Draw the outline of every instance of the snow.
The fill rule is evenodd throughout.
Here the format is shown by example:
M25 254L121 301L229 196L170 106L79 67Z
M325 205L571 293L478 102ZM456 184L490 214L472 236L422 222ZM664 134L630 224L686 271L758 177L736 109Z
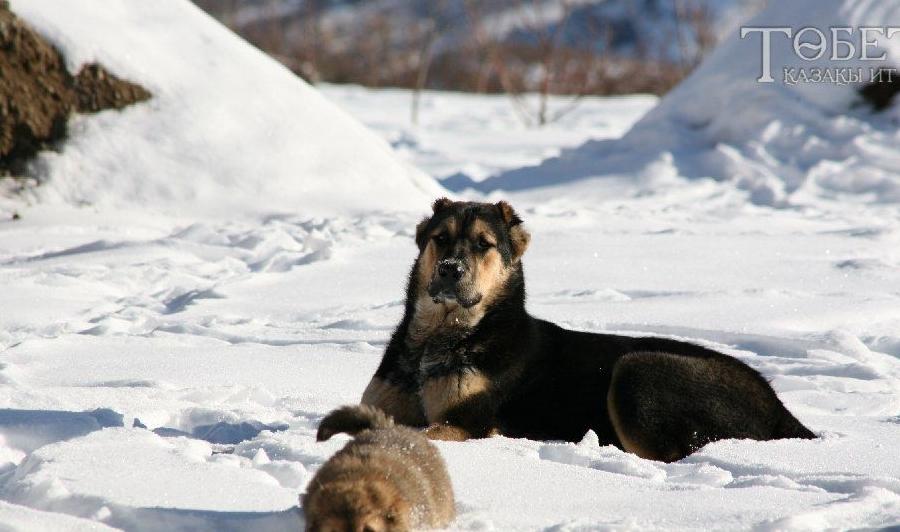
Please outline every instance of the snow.
M657 103L657 97L645 95L632 95L606 98L586 97L577 100L567 96L550 96L548 110L550 116L560 114L560 118L541 128L525 128L506 95L470 95L459 93L429 91L420 103L419 124L413 124L409 118L412 98L409 91L386 89L376 91L352 85L323 85L324 94L381 134L399 154L447 186L470 179L478 182L508 169L534 165L590 140L616 138L622 135L645 113ZM536 97L525 95L524 100L531 110L538 109ZM469 114L460 113L460 108L471 109ZM381 105L372 105L373 98L377 98Z
M5 531L26 530L51 530L63 532L100 531L111 531L116 530L97 521L72 517L65 514L48 512L36 511L20 505L15 505L0 501L0 529Z
M532 167L510 169L477 183L462 181L451 186L458 191L469 186L482 191L517 190L545 183L552 174L557 182L623 178L631 182L637 176L648 190L678 179L727 181L746 191L755 204L781 207L814 206L826 201L873 203L900 203L899 161L895 147L900 137L896 125L899 118L895 109L877 116L861 103L856 91L861 84L800 83L793 85L782 84L784 68L862 69L866 77L870 68L900 65L900 40L880 38L878 48L868 52L873 57L886 53L887 62L856 60L830 61L831 47L818 62L798 59L788 38L777 33L772 36L771 68L776 83L757 83L762 63L760 35L753 33L742 40L735 30L703 64L620 139L592 140ZM826 28L838 26L900 26L900 1L803 0L789 3L770 2L767 9L743 25L757 27ZM852 35L859 52L860 31Z
M72 136L61 153L46 152L33 166L46 185L36 191L42 203L47 201L121 208L137 205L171 213L187 212L215 216L295 212L300 205L307 214L326 213L337 206L350 210L412 209L441 190L423 174L398 160L383 142L280 65L229 32L189 2L181 0L137 3L126 0L105 1L102 9L87 0L67 2L64 9L54 0L12 1L11 8L62 50L72 72L85 62L98 61L118 76L137 81L154 94L148 103L75 120L70 125Z
M239 42L185 3L109 3L111 10L73 1L78 17L55 3L32 0L12 5L81 61L96 56L118 73L148 85L158 99L125 111L78 119L72 146L44 159L48 180L31 200L4 198L0 210L20 212L22 220L0 223L0 282L5 311L0 314L0 530L296 530L303 521L297 498L319 466L348 440L341 436L316 444L316 424L331 408L358 400L402 311L404 282L415 253L412 231L438 189L412 166L450 183L481 182L528 171L529 179L510 190L467 190L466 197L510 200L534 235L525 259L530 312L574 329L685 338L736 356L764 374L794 414L821 436L814 441L720 441L675 464L652 462L599 444L591 432L578 444L497 438L461 443L439 443L457 493L456 530L740 529L811 530L900 525L900 218L888 188L871 190L872 198L838 201L823 192L787 195L774 209L735 180L695 178L679 172L680 157L703 159L702 131L671 138L676 92L657 104L653 97L585 99L576 110L544 129L524 129L503 97L426 92L419 126L409 124L409 92L325 86L327 100ZM292 130L296 137L234 150L232 129L196 141L194 152L162 146L146 159L122 155L184 120L209 125L207 99L218 101L221 121L244 115L246 106L224 104L264 90L282 94L254 102L261 121L240 136L259 140L268 120L276 136ZM205 58L198 42L171 56L207 64L208 72L167 78L152 48L199 34L232 53L234 62L268 80L249 89L249 75L217 78L215 92L205 80L230 69L219 56ZM273 173L288 191L279 197L261 177L255 194L215 173L229 167L233 177L262 176L249 160L296 169ZM864 140L888 132L887 122L851 110L827 119L851 122ZM280 142L309 146L319 161L304 161ZM322 119L312 131L292 119L305 111ZM652 123L660 127L658 142L637 143ZM344 162L367 164L373 172L344 174ZM736 156L749 158L750 140L735 139ZM621 154L592 152L599 145L631 149ZM885 142L883 162L900 154ZM216 154L208 169L194 157ZM859 168L836 157L850 177ZM337 108L341 107L367 124L369 132ZM586 174L569 180L576 161ZM328 129L347 131L339 143ZM125 60L124 49L147 62ZM298 105L284 114L281 101Z

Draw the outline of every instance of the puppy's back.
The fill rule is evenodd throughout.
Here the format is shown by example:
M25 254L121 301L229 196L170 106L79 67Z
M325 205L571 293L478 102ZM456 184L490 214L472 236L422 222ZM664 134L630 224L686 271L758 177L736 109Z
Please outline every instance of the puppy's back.
M373 477L389 479L409 505L413 514L414 526L440 527L448 524L455 516L454 499L451 482L443 461L437 449L421 432L402 426L395 425L391 419L378 409L364 405L342 407L330 413L321 421L316 440L323 441L338 433L344 432L356 437L322 466L311 483L305 502L317 488L333 481L355 478L364 479Z

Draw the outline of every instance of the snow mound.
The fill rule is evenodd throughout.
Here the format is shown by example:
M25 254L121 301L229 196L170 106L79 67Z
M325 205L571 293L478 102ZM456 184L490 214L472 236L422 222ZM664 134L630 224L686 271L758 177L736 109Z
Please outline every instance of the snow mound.
M900 65L900 39L880 36L877 46L867 51L870 58L886 54L885 61L861 61L860 26L900 26L900 0L803 0L795 2L775 2L743 26L764 27L819 28L826 35L828 48L820 60L808 62L796 56L790 39L776 32L771 38L771 71L775 82L759 83L762 65L761 37L757 32L742 39L737 29L693 74L673 90L621 139L591 141L539 165L502 173L481 183L464 183L453 188L470 187L484 191L529 189L592 178L623 176L649 188L686 179L712 178L748 191L752 203L776 206L812 204L817 199L851 200L866 203L900 203L900 153L898 149L900 109L892 108L878 114L863 104L858 91L869 79L869 69ZM861 69L864 77L860 83L784 83L785 67L797 78L799 69ZM831 61L831 27L855 27L850 37L841 32L840 39L855 41L855 60ZM847 55L847 47L839 46L838 55ZM816 40L807 32L803 42Z
M48 530L72 532L89 531L113 531L118 529L112 528L98 522L69 516L64 514L53 513L34 510L19 505L15 505L0 501L0 527L4 532L15 531L27 532L37 530Z
M96 432L75 441L48 445L29 455L7 482L5 494L11 501L47 511L60 512L101 521L126 529L156 530L189 529L241 529L284 530L297 529L302 521L296 511L297 489L283 487L269 474L256 468L250 460L226 454L216 454L207 442L182 438L164 439L146 430L111 428ZM204 479L215 478L214 483L199 489Z
M119 112L107 112L91 117L75 117L70 124L70 138L58 152L45 152L33 163L32 170L45 184L36 191L41 200L81 205L147 206L154 209L213 216L295 211L311 213L420 208L442 190L425 175L400 161L386 144L283 67L227 30L186 0L155 2L109 1L101 4L84 0L66 2L64 7L52 0L11 1L12 9L61 50L72 72L88 62L100 62L117 75L140 83L155 95L150 101Z

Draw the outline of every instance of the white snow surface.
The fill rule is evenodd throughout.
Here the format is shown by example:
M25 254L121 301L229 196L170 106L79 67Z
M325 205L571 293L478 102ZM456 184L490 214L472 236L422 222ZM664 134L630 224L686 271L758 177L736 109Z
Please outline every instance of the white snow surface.
M819 205L824 201L900 204L900 160L897 156L899 111L896 105L885 112L874 114L856 93L863 83L783 83L785 68L801 69L860 70L867 81L870 69L900 67L900 36L871 35L879 44L867 52L870 57L887 56L883 61L861 61L861 27L900 26L900 0L797 0L789 2L769 2L768 8L742 25L752 27L819 28L826 36L827 49L821 59L809 62L796 56L790 38L778 33L771 36L771 69L775 83L757 83L762 67L762 43L758 33L741 38L738 28L688 78L669 93L621 139L592 140L537 165L500 172L487 179L451 183L452 189L474 188L483 191L530 189L587 180L624 179L650 190L670 181L697 180L726 181L747 192L751 202L762 205L784 207ZM854 27L853 34L839 33L841 39L855 42L856 53L851 61L831 61L832 48L831 27ZM838 46L837 55L846 55L847 46ZM816 40L807 33L803 42Z
M116 75L141 84L154 95L148 102L71 121L71 138L59 153L45 152L33 166L46 185L37 190L40 200L101 206L139 205L171 213L188 212L213 216L294 212L302 208L307 214L322 214L336 207L360 211L378 209L412 209L441 190L426 175L397 159L386 144L289 71L230 32L186 0L142 2L114 0L100 4L90 1L13 0L12 9L62 50L73 73L86 62L99 62Z
M728 179L649 179L646 169L619 167L619 177L564 181L548 161L580 143L614 142L656 102L650 97L587 99L561 122L540 130L522 129L503 98L425 92L420 126L408 125L409 93L324 86L323 92L394 145L397 153L300 82L284 81L284 101L315 102L318 132L348 127L343 141L284 120L275 130L297 128L294 142L327 149L313 168L298 163L309 197L293 189L282 198L244 190L245 158L290 161L281 142L259 142L261 129L229 130L203 144L218 157L215 168L234 167L234 184L201 173L196 195L187 200L171 168L201 167L191 151L162 151L131 168L167 192L158 194L123 170L124 150L160 122L174 125L206 105L186 82L177 96L157 74L98 44L114 37L88 27L115 12L138 50L154 26L161 42L192 25L218 43L231 42L240 63L288 81L283 72L183 3L77 3L79 15L63 16L60 3L29 0L12 5L81 61L96 57L155 91L159 100L118 113L82 118L63 154L44 157L49 180L34 202L6 198L0 204L4 220L13 209L23 217L0 225L0 530L297 530L303 523L298 497L317 468L347 441L314 442L317 423L331 408L358 400L402 311L405 278L416 252L412 231L432 200L411 163L440 178L462 172L477 177L545 164L539 185L467 197L511 200L534 235L525 260L530 312L573 329L640 335L653 334L694 341L737 357L765 374L790 410L821 437L814 441L719 441L674 464L655 463L598 443L591 432L578 444L496 438L460 443L439 443L458 497L454 530L816 530L900 525L900 213L889 197L843 202L813 194L786 209L760 205ZM224 101L249 88L239 75L206 96ZM55 181L63 175L96 193L86 205ZM278 99L264 98L253 104L270 120L282 118ZM374 171L341 178L342 164L366 159ZM98 157L111 165L96 178L123 180L91 188ZM223 149L235 134L250 140L254 150ZM219 109L226 122L248 102ZM190 79L201 93L209 87L200 75ZM166 48L152 64L174 60ZM158 20L168 10L178 15L167 25ZM188 45L174 57L202 54ZM146 16L146 28L125 23ZM638 127L666 108L666 99ZM107 130L133 136L121 142ZM650 159L659 146L644 146Z
M559 119L539 128L523 127L523 122L506 95L480 95L476 97L462 93L428 91L420 101L419 124L412 124L411 117L412 98L408 90L380 89L376 91L359 86L322 84L319 88L330 98L386 138L397 153L448 186L468 180L480 181L507 170L535 165L559 155L565 149L574 148L590 140L619 138L645 113L657 103L657 98L649 95L632 95L604 98L590 97L550 96L548 115L560 115ZM537 96L526 94L523 98L529 109L538 109ZM460 113L461 108L468 109L470 113Z

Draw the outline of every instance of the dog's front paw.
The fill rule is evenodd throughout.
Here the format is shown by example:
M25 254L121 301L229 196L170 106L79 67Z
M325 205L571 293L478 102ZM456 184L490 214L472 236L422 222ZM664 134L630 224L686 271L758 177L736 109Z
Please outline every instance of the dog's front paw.
M432 440L455 441L464 441L470 439L472 436L467 430L455 425L434 423L424 430L426 436Z

